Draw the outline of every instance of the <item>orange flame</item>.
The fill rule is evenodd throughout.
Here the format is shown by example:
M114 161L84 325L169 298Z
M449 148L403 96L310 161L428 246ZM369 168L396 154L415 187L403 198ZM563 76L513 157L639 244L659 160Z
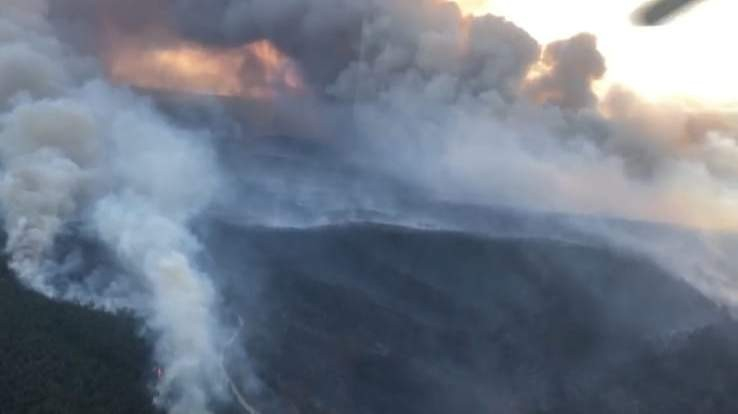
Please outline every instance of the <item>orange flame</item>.
M115 82L145 88L260 99L271 98L277 93L297 93L303 89L303 83L299 72L294 64L268 41L264 40L234 48L210 48L194 43L181 41L161 47L145 48L122 46L114 47L107 60L107 68L110 78Z
M113 82L149 89L245 98L250 99L270 99L281 94L300 94L304 89L304 83L297 65L269 41L264 40L233 47L210 46L181 38L172 28L171 21L158 21L136 29L124 29L125 25L118 22L112 8L102 5L98 9L101 37L100 51L109 77Z

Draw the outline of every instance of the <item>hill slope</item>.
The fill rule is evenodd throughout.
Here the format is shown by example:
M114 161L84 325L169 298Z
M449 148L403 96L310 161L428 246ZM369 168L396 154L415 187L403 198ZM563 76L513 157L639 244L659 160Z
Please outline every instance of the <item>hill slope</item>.
M372 224L354 224L298 229L251 228L211 222L202 238L209 250L206 259L221 279L226 307L246 320L242 345L264 385L251 401L266 413L509 413L738 413L738 326L717 306L643 257L594 244L586 245L541 238L488 237L461 232L433 231ZM19 287L5 267L0 269L0 413L154 413L147 381L151 380L150 350L136 333L136 321L124 315L108 315L74 305L54 302ZM235 365L228 368L237 380L242 374Z
M275 398L282 400L282 412L317 413L606 413L738 413L738 330L721 309L644 258L599 247L542 239L487 238L461 233L419 230L366 224L290 230L238 229L230 226L212 227L208 237L214 259L232 279L226 289L231 303L247 320L249 334L244 344ZM257 306L251 306L255 289L259 292Z
M0 264L0 412L4 414L57 413L77 414L82 413L155 413L147 383L151 376L149 360L150 351L147 345L137 334L136 322L130 317L122 315L117 316L91 310L80 306L52 301L18 285L2 260Z

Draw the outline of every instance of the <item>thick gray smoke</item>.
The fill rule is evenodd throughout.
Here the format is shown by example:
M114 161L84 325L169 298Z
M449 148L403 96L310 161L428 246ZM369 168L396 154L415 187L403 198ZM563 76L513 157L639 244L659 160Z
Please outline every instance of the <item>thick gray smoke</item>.
M4 173L0 189L4 207L5 220L9 238L7 248L11 256L11 265L21 278L31 286L47 293L51 293L48 277L53 270L45 268L45 260L61 227L76 211L79 198L83 196L83 191L91 184L93 163L99 150L94 128L94 121L85 110L74 101L64 99L22 103L3 117L3 129L1 133Z
M235 45L266 38L297 61L316 93L354 106L357 133L403 176L421 181L441 191L461 188L467 196L542 209L563 209L670 221L705 227L716 227L711 217L701 220L689 211L736 223L727 204L734 190L725 177L736 178L726 165L734 146L735 129L711 125L695 128L707 114L693 113L675 106L649 104L616 89L601 103L593 91L593 83L604 76L606 66L592 35L583 34L542 47L522 29L498 16L467 17L454 3L431 0L404 2L377 0L290 1L286 2L176 0L158 4L184 37L215 45ZM722 157L715 157L715 145L725 146ZM679 189L685 181L693 191ZM709 197L722 192L726 197Z
M514 24L496 16L467 17L452 3L432 0L398 1L373 0L291 1L287 2L172 0L169 13L181 35L212 45L233 45L268 38L297 62L316 94L353 107L353 136L358 136L358 150L373 167L378 165L406 181L417 184L444 199L539 210L652 220L705 229L736 229L737 172L735 168L738 132L730 124L718 120L728 115L644 102L629 92L614 88L601 102L593 91L594 83L604 76L607 67L592 35L582 34L543 46ZM687 257L671 240L618 236L603 226L587 229L649 254L718 299L732 303L729 271L692 272L696 263L715 269L727 247L707 237L686 263L674 259Z
M125 2L110 0L58 0L49 11L45 1L0 0L0 160L3 164L0 192L12 266L25 283L49 295L66 294L55 287L55 265L50 260L55 238L69 220L82 220L116 255L143 292L124 290L122 305L139 309L158 338L156 355L166 374L157 391L170 411L201 413L223 393L218 364L222 333L217 313L218 297L213 281L196 265L195 257L201 248L188 223L223 192L209 133L176 127L142 98L111 86L103 78L94 54L106 55L102 26L116 25L116 33L150 36L151 43L171 41L173 33L190 42L224 49L266 39L291 58L300 69L311 95L289 106L294 113L351 113L349 125L330 138L352 142L351 156L439 199L540 210L655 220L709 229L736 228L738 136L730 125L713 121L714 114L695 114L681 108L648 104L626 91L614 90L602 102L592 90L607 68L592 35L582 34L543 47L517 25L497 16L466 17L455 3L432 0L168 0ZM620 244L643 250L667 264L682 272L702 266L694 283L721 300L733 293L728 266L703 266L708 260L725 258L724 251L702 243L702 250L661 240L610 234ZM92 292L84 299L106 305L113 292ZM588 226L587 231L607 235L609 227ZM335 207L330 200L315 204L327 210ZM118 280L115 295L127 284Z
M418 0L407 2L380 0L349 1L345 0L318 1L300 0L276 3L268 1L225 1L215 3L197 0L181 0L172 4L179 28L184 35L214 44L240 44L266 38L296 60L317 90L348 100L355 99L357 86L364 97L371 97L391 89L399 82L413 82L417 88L446 88L438 93L479 95L495 91L507 98L512 98L530 66L538 60L539 46L525 31L499 17L489 16L471 19L464 16L456 3L433 0Z
M580 34L566 41L560 41L552 43L545 48L541 62L545 69L544 73L527 85L528 92L537 100L567 108L577 109L594 107L598 100L592 89L593 82L600 79L604 76L606 69L604 60L597 50L596 39L592 34Z
M158 399L174 413L206 413L212 400L221 396L223 381L219 363L220 327L216 311L217 295L210 279L197 268L194 258L201 246L188 229L190 219L206 206L218 188L219 179L208 134L177 129L153 109L148 101L112 87L95 74L94 67L57 41L46 21L47 5L42 1L4 1L0 2L0 109L0 159L2 163L0 194L4 222L9 238L6 248L14 270L25 284L50 296L68 296L59 286L58 267L52 262L53 244L62 229L72 220L81 220L115 253L129 276L145 290L117 292L118 305L135 309L146 319L148 329L156 336L156 358L166 373L157 385ZM106 291L91 292L77 289L75 295L82 300L103 306L109 303Z

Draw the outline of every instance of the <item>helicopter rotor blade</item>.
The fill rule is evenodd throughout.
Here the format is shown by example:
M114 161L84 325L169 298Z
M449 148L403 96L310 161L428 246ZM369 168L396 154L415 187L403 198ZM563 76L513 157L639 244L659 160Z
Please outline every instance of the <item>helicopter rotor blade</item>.
M661 24L683 11L689 6L691 6L703 0L656 0L648 3L636 11L633 17L634 21L640 25L652 26Z

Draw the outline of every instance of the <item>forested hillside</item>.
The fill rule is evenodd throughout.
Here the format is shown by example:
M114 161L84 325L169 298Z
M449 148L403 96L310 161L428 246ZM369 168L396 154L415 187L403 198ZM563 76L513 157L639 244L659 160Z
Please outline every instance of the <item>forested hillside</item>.
M4 260L0 260L0 414L65 413L75 414L88 413L154 413L148 383L152 377L149 364L150 352L146 343L136 332L137 326L133 318L125 315L112 315L75 305L55 302L21 287L11 275Z
M721 308L644 257L605 247L531 238L491 238L472 234L363 224L304 229L238 229L231 226L211 226L209 245L213 247L214 262L226 269L249 269L248 273L233 272L228 292L231 302L247 320L246 346L260 376L291 413L475 414L502 413L579 414L603 413L686 414L738 413L738 326ZM261 274L259 307L249 307L255 277Z

